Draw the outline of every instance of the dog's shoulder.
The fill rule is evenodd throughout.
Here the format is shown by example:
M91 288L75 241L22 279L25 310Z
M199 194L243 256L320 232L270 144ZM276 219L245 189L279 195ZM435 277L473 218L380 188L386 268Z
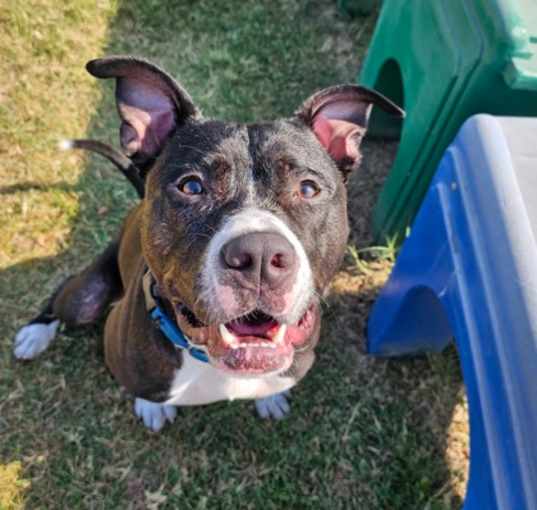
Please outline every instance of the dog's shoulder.
M119 242L118 263L122 281L125 289L137 276L137 272L144 271L141 269L142 261L142 247L140 225L141 225L143 208L141 203L131 209L123 222L119 236Z
M106 364L118 381L132 394L152 401L161 401L166 399L176 371L182 365L183 355L164 336L157 328L147 312L142 284L143 275L145 270L145 263L141 257L137 257L133 254L131 273L124 295L115 303L107 318L105 328L105 350Z

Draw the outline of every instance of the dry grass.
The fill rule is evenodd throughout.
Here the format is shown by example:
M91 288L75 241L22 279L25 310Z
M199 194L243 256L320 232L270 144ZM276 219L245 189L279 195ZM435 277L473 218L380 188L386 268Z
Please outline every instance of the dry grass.
M0 464L0 508L3 510L17 510L23 508L23 493L30 485L30 483L22 478L22 466L20 462L12 462L6 465Z
M107 37L107 28L116 8L112 3L72 2L56 4L40 1L13 1L1 13L2 51L0 62L0 118L2 167L0 178L3 199L0 214L1 229L0 240L1 247L0 268L23 262L32 258L51 256L63 251L73 222L79 211L79 201L75 185L84 169L81 155L73 154L65 158L58 157L57 141L67 135L83 134L87 130L100 94L96 84L86 78L82 63L96 54L102 53ZM91 31L81 31L82 27L92 25Z
M49 0L11 1L0 13L0 195L0 297L2 334L0 349L0 508L285 508L436 509L459 508L464 489L467 466L467 413L455 352L405 361L379 361L364 355L362 333L370 307L390 268L390 251L361 255L360 263L350 255L334 281L333 292L326 305L322 342L316 367L294 393L293 414L285 423L265 423L255 419L249 402L220 403L204 408L184 408L175 424L157 437L143 429L131 414L131 404L106 371L99 348L100 328L62 334L48 352L36 363L15 363L11 357L11 341L16 328L32 315L64 274L80 269L104 246L135 197L125 182L101 162L55 151L57 138L87 135L110 141L117 140L117 125L110 86L101 90L82 68L86 60L107 53L137 53L153 59L178 76L207 114L227 119L248 120L288 115L314 89L337 82L353 81L372 31L374 17L350 21L338 15L332 2L276 0L272 2L126 0L122 2L74 0L61 4ZM359 251L370 244L369 214L397 145L366 141L363 169L350 182L351 245Z

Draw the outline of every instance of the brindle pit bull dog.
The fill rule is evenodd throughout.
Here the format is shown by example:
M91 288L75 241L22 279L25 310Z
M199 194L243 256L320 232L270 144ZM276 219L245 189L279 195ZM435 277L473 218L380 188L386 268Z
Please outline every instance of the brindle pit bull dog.
M107 365L120 384L135 396L135 413L155 432L176 416L176 406L205 404L226 399L255 399L260 416L280 418L288 412L287 391L299 381L312 366L320 329L319 298L325 294L344 254L348 233L346 179L360 163L360 145L373 104L396 116L404 115L401 109L376 92L354 85L334 86L312 95L290 118L269 122L241 124L203 118L186 91L164 71L143 59L117 56L90 61L86 69L97 78L116 78L116 101L121 122L120 138L123 149L141 171L145 180L144 198L127 217L118 236L89 268L63 282L40 314L16 334L14 353L18 359L33 359L49 346L61 324L70 327L93 323L109 310L105 328L105 356Z

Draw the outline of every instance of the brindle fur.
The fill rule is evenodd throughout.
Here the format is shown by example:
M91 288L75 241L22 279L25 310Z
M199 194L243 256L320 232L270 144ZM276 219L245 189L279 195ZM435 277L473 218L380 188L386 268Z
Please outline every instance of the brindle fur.
M312 120L317 103L313 95L292 118L273 122L241 124L202 119L186 92L161 70L142 60L111 58L90 63L87 69L97 77L118 77L118 102L121 114L122 90L129 85L132 73L140 72L144 83L165 91L168 103L173 105L174 125L169 135L148 145L134 146L124 122L122 129L122 142L127 153L145 173L145 198L128 215L118 237L90 267L67 281L52 298L43 313L49 318L57 318L70 327L91 323L101 318L110 308L105 327L105 345L106 363L119 382L134 395L153 401L165 401L174 372L182 365L182 355L158 331L146 312L142 284L143 273L148 266L162 286L163 300L179 298L203 322L215 319L199 296L203 255L212 236L226 218L246 207L263 208L283 220L303 244L312 268L315 294L322 297L342 260L348 236L346 178L349 171L359 165L359 161L335 161L320 143L312 129ZM200 174L207 186L207 199L187 202L173 192L177 182L186 174ZM286 374L301 379L313 363L313 349L319 337L320 323L319 319L309 343L297 350L294 363ZM319 197L308 202L297 202L295 193L301 179L314 175L324 191ZM368 108L374 100L393 112L396 108L380 96L369 97ZM358 146L366 126L355 138Z

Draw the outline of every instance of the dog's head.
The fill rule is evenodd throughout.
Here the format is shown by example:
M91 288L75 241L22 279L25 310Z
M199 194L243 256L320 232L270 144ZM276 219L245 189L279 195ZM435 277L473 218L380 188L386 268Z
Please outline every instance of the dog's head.
M109 57L88 63L88 71L98 78L117 78L116 97L121 122L120 137L122 147L138 165L147 170L142 233L144 256L158 283L160 292L172 305L179 325L195 344L205 346L214 365L237 374L260 375L285 371L291 366L295 352L310 349L318 340L320 320L319 299L325 292L343 257L348 234L346 182L348 174L360 163L360 143L365 133L371 108L375 104L395 115L402 115L402 111L387 99L373 91L354 85L335 86L321 91L306 100L292 117L272 122L241 124L203 119L184 89L161 69L143 60L125 57Z

